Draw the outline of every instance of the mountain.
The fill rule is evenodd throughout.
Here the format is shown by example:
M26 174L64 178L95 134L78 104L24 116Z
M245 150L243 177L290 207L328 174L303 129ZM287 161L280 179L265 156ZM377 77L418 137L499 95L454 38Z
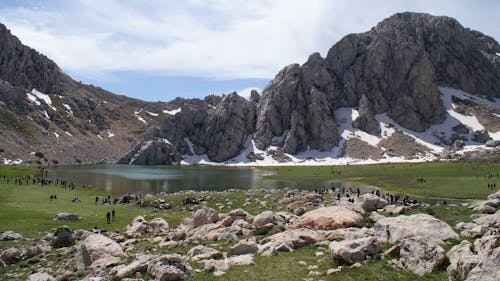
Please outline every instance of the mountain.
M500 46L494 39L476 31L465 28L452 18L415 13L401 13L384 20L365 33L347 35L332 47L324 59L316 52L302 65L294 64L284 67L265 88L261 97L255 91L248 102L234 93L220 97L210 97L203 100L186 100L180 104L175 114L166 118L162 126L149 132L138 140L130 152L119 162L139 164L204 163L214 162L260 164L286 162L298 163L335 162L335 158L350 161L354 159L389 160L433 159L462 153L472 147L485 148L484 143L491 139L500 140ZM496 146L497 142L489 141L488 147Z
M261 95L253 90L249 101L234 93L219 96L208 96L203 99L178 99L168 102L147 102L114 94L100 88L74 81L47 57L24 45L0 23L0 162L46 165L60 164L109 163L141 164L216 163L259 165L280 164L318 164L385 161L429 160L439 158L463 157L474 150L498 155L500 140L500 46L495 40L479 32L464 28L455 19L415 13L401 13L384 20L367 32L347 35L331 48L325 58L315 52L303 65L294 64L287 66L266 86Z
M64 73L53 61L24 45L4 26L0 25L0 163L10 164L15 163L37 164L41 165L115 162L129 150L132 142L145 132L149 126L160 126L167 114L162 111L172 109L168 103L151 103L113 94L100 88L76 82Z

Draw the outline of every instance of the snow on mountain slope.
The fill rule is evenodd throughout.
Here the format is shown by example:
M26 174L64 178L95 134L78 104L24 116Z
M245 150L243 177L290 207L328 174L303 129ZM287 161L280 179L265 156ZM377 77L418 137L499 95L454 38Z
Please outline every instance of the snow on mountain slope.
M360 115L355 108L340 108L335 111L335 117L339 125L338 130L341 139L338 146L334 147L331 151L323 152L316 150L306 150L295 155L284 154L290 161L281 162L273 158L273 153L279 148L275 145L271 145L264 150L258 149L251 135L249 135L240 154L232 159L222 163L211 162L206 155L195 155L189 140L185 140L194 155L184 155L184 159L180 164L230 165L241 166L308 165L331 165L354 164L364 164L394 162L418 162L434 160L450 146L449 140L456 135L460 135L465 139L463 148L456 153L462 153L484 149L489 149L485 145L472 140L472 132L486 129L474 114L469 115L457 111L457 105L453 103L453 96L462 100L469 100L496 110L500 110L500 100L493 101L474 96L457 89L443 87L439 87L443 104L446 109L446 117L443 123L434 125L423 132L416 132L400 126L385 113L376 115L375 118L379 124L381 133L378 137L352 127L352 122ZM418 144L425 146L430 152L423 155L416 155L410 159L398 156L389 156L384 152L391 148L382 146L381 142L388 139L396 132L409 136ZM366 159L362 160L344 156L343 149L346 142L354 137L369 145L380 149L383 154L379 159ZM453 131L454 127L461 124L468 128L469 133L459 134ZM500 131L487 131L493 140L500 140ZM273 144L281 143L286 132L281 136L273 136ZM253 161L248 158L250 154L259 156ZM500 115L493 114L500 123Z

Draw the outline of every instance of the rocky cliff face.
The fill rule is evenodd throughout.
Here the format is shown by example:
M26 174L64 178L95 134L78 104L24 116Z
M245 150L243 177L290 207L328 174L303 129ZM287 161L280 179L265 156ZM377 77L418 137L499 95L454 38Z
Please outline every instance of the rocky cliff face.
M23 44L4 26L0 24L0 164L20 162L43 165L115 162L129 150L131 143L146 131L149 126L160 126L166 114L161 114L162 110L170 108L171 104L161 103L150 103L116 95L99 88L76 82L62 72L54 62Z
M492 100L500 96L500 47L495 40L478 32L462 27L455 19L414 13L402 13L393 16L383 21L366 33L348 35L333 46L324 59L315 52L304 65L293 64L286 67L266 86L260 98L253 97L251 101L246 101L232 94L212 103L198 101L191 105L183 106L181 112L166 120L161 130L161 138L167 139L183 154L206 154L208 160L220 162L232 159L249 146L244 147L246 136L250 134L255 148L250 151L253 160L257 149L265 154L271 148L274 153L296 154L308 150L330 152L343 145L343 156L349 156L346 148L357 142L362 147L370 146L371 155L393 155L393 149L383 146L401 139L402 132L418 134L449 119L447 110L452 110L443 104L443 97L437 86L450 87ZM359 135L356 131L364 132L384 141L377 144L369 144L364 140L354 142L343 136L340 127L350 129L354 136ZM342 123L346 120L338 120L338 112L350 107L357 116L346 125ZM449 136L442 131L443 136L423 141L443 146L450 145ZM416 145L411 141L413 148L398 150L419 153L429 148L415 149ZM382 123L376 116L390 117L391 124ZM389 138L396 123L399 138ZM189 151L187 143L192 144L193 150ZM409 158L411 153L405 153Z

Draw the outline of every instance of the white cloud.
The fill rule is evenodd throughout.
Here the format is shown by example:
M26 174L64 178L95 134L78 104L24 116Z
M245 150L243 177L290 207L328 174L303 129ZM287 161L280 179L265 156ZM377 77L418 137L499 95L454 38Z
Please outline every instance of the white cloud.
M310 53L318 51L325 55L331 45L348 33L365 31L378 22L396 12L410 10L461 17L481 28L471 9L454 1L410 1L391 1L391 5L382 5L376 1L339 1L317 0L306 1L294 0L274 0L246 1L242 0L134 1L105 0L101 1L60 1L48 1L45 7L5 7L0 10L0 20L26 44L38 50L54 60L66 71L83 75L98 75L116 71L148 71L163 74L184 75L223 78L271 78L286 64L304 62ZM477 7L478 12L498 13L498 5L491 4L496 7ZM498 17L488 17L488 25L500 26Z
M259 94L262 94L262 89L258 87L250 87L242 89L236 91L238 95L248 100L250 99L251 92L252 90L256 90Z

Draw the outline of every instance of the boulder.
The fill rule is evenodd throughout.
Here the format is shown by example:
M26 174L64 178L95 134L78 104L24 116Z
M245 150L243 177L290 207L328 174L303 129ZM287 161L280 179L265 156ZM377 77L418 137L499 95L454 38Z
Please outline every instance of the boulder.
M363 216L361 214L343 206L333 206L329 207L324 207L313 210L306 213L300 217L293 223L292 228L307 228L319 230L333 230L339 228L343 228L351 226L356 226L362 224L363 220Z
M395 244L406 238L421 236L440 244L444 241L453 240L458 240L459 236L448 224L432 216L425 214L416 214L408 216L403 215L395 217L385 217L377 221L374 226L375 234L382 242L388 242L392 244Z
M46 273L35 273L30 275L29 275L26 280L27 281L56 281L56 278L55 278L50 275Z
M255 263L252 254L243 254L245 255L240 255L232 256L226 259L226 263L230 266L239 266L254 265Z
M497 212L493 214L482 215L477 217L473 219L473 222L476 224L481 225L485 227L490 227L499 228L500 226L500 211Z
M132 222L125 227L123 235L128 238L132 238L140 236L148 230L148 224L146 220L141 216L136 216L132 221Z
M363 238L351 240L346 240L338 242L336 241L329 243L329 252L333 259L342 263L349 265L371 258L375 258L379 255L381 247L381 242L377 239L373 237L369 237L367 238Z
M203 271L206 272L223 272L229 269L229 265L227 264L226 260L216 260L212 259L210 260L206 260L204 263L204 267Z
M177 254L169 254L158 257L154 259L148 264L147 272L151 279L149 280L160 281L168 281L181 280L186 279L190 277L192 273L192 268L183 257Z
M169 225L164 218L155 218L149 223L148 227L148 231L156 233L160 233L168 230L169 229Z
M199 245L190 249L187 254L189 260L192 261L196 261L206 259L222 258L222 253L219 251L215 249L201 245Z
M79 271L88 268L104 268L116 264L120 261L120 257L124 255L124 253L120 245L111 239L101 234L91 234L76 246L77 250L75 256L75 266Z
M361 195L356 199L355 204L359 205L362 208L367 212L375 211L375 210L383 208L388 205L388 202L384 199L374 194L370 193L366 193Z
M404 213L406 209L407 208L403 206L391 205L387 205L387 206L383 208L383 211L388 214L391 215L400 215Z
M289 229L283 232L280 232L265 238L261 241L261 244L265 244L271 242L275 243L276 245L280 245L286 243L290 243L293 249L316 243L320 239L320 235L317 231L309 229L305 229Z
M149 264L153 260L159 256L147 255L138 255L134 261L127 265L121 265L113 268L109 273L109 275L121 280L126 277L135 276L137 272L142 272L140 273L146 272Z
M203 225L217 222L220 218L218 212L215 211L215 210L204 205L196 205L198 206L194 207L191 215L194 225L195 228L200 226Z
M399 241L398 246L400 249L400 260L393 260L393 265L400 269L409 270L420 276L430 273L435 268L443 263L446 258L446 253L442 247L424 237L418 236L406 238Z
M469 241L464 240L460 244L455 246L451 248L447 254L448 259L450 264L447 268L448 275L450 281L459 281L466 280L469 273L480 261L479 257L475 256L472 250L472 245Z
M227 255L228 257L236 255L240 255L257 253L258 251L258 247L256 243L256 242L249 240L242 240L228 250Z
M67 247L72 246L75 242L75 238L73 237L73 233L72 229L68 226L60 226L56 231L54 234L54 238L51 243L52 247L56 248Z
M30 246L29 246L24 249L23 254L23 259L28 259L32 258L36 256L43 255L45 252L45 250L43 246L39 244L36 245Z
M81 217L80 216L76 214L66 213L59 213L52 219L55 220L72 221L76 221L81 219Z
M6 231L0 234L0 241L5 241L18 240L23 239L23 236L21 234L13 232L14 231Z
M11 248L10 248L3 250L0 256L0 259L7 264L7 265L12 264L19 262L22 258L22 252L20 249L13 247Z
M500 280L500 248L498 248L490 255L485 257L481 257L481 259L479 262L469 273L466 280L469 281L496 281Z

